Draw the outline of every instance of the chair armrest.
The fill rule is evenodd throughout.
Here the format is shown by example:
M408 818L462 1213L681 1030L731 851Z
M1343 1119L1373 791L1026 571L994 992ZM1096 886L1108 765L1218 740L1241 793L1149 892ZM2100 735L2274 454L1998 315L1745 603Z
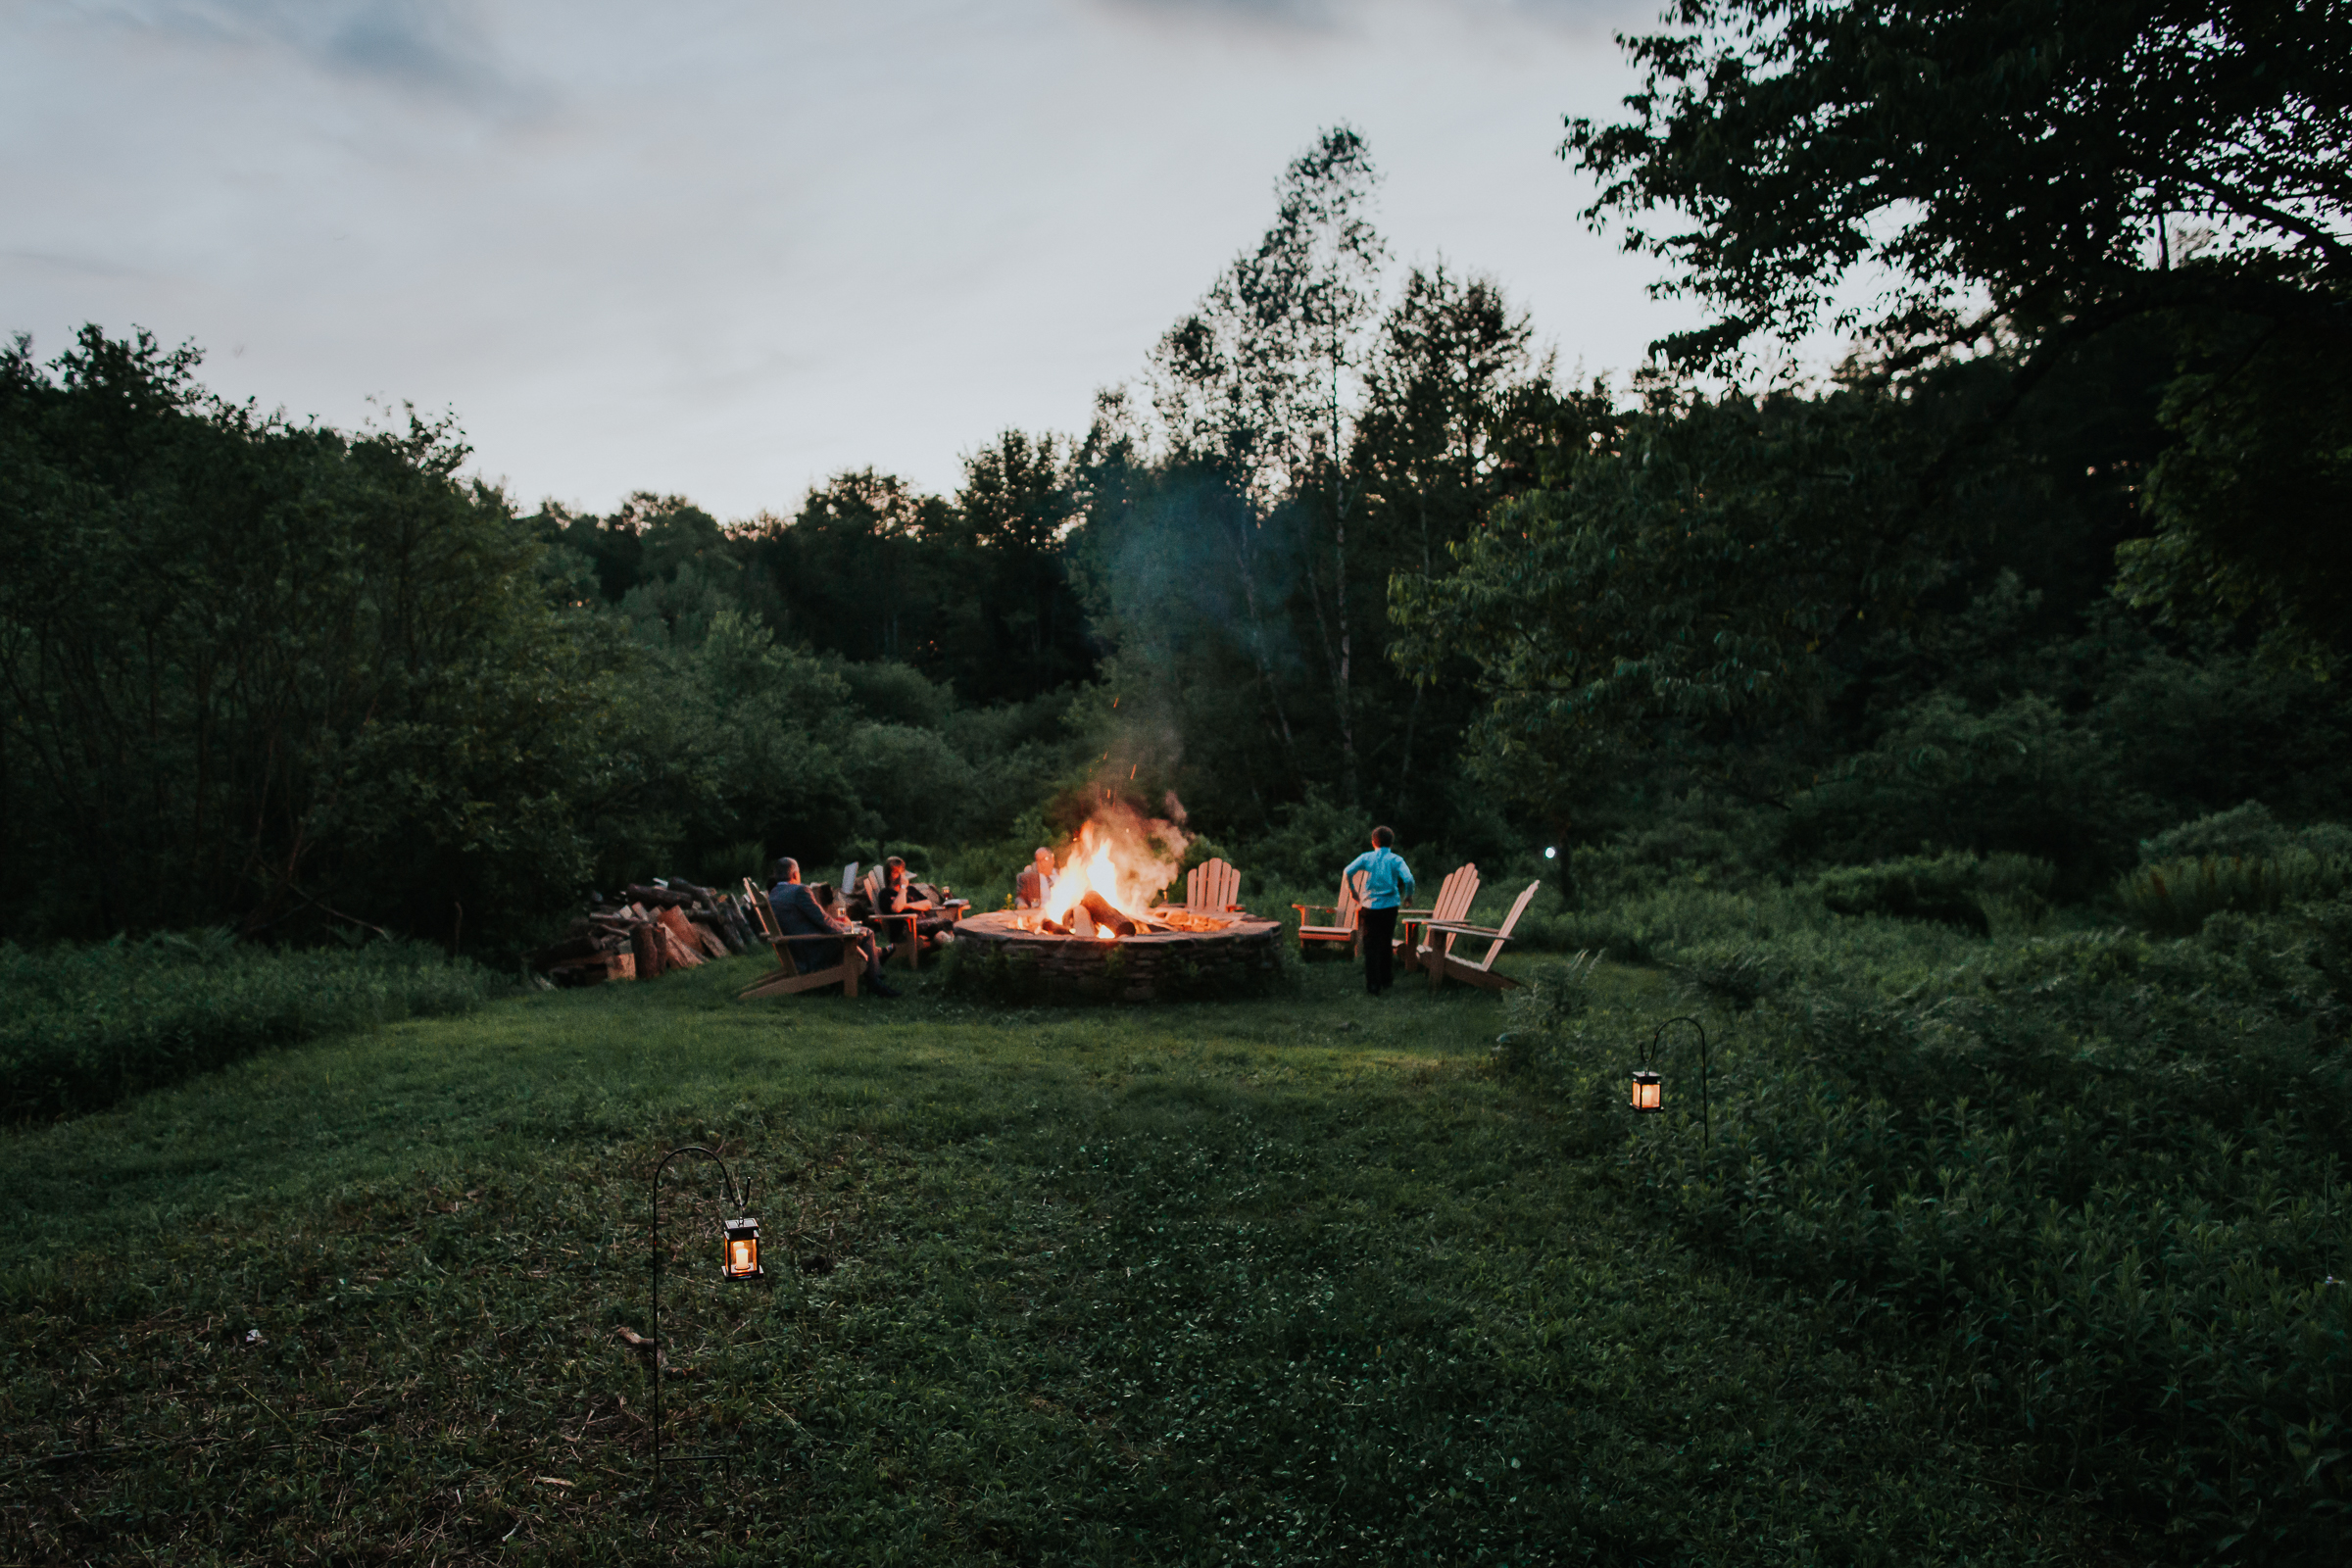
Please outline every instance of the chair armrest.
M1338 906L1305 906L1294 903L1291 906L1298 911L1303 918L1313 911L1318 910L1330 910L1336 915Z
M1446 922L1430 921L1425 928L1430 931L1440 931L1457 935L1497 937L1503 934L1497 929L1478 927L1459 922Z

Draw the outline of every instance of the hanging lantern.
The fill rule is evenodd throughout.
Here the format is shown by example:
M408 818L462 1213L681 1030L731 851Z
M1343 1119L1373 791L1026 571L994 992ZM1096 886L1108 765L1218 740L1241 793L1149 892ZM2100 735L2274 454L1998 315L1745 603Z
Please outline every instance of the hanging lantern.
M759 1258L759 1225L756 1218L746 1217L723 1222L724 1241L721 1275L728 1280L753 1280L764 1277Z
M1632 1073L1630 1107L1638 1113L1653 1113L1662 1111L1662 1078L1656 1071L1646 1068L1639 1068Z

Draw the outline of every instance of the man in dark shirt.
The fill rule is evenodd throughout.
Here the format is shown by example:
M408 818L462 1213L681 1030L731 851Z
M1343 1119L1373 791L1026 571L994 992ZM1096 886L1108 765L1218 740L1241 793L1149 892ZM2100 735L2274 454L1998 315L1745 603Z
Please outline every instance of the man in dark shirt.
M769 894L769 902L782 934L787 937L817 936L835 932L858 947L864 956L865 982L875 995L888 998L899 994L883 982L875 939L820 907L801 881L797 859L782 858L775 862L776 881ZM832 960L840 951L821 941L801 941L788 943L798 972L806 973Z

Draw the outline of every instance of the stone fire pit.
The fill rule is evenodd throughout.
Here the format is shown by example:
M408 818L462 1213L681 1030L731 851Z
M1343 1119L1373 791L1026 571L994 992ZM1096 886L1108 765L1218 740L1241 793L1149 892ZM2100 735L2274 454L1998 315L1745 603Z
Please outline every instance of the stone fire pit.
M1028 998L1134 1002L1254 994L1280 975L1283 928L1280 922L1246 913L1200 914L1179 909L1153 909L1149 918L1186 927L1168 931L1143 931L1113 940L1061 935L1043 929L1035 911L995 911L969 916L956 926L957 981L1014 1001Z

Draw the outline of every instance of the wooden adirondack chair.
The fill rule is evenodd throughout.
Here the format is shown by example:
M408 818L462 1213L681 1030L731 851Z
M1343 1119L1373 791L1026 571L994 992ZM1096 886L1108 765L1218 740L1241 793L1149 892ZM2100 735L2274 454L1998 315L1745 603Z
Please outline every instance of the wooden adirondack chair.
M919 967L920 941L918 934L918 923L921 911L908 911L901 913L885 913L880 910L881 870L878 866L865 872L860 885L872 913L867 918L886 933L896 930L904 935L895 941L883 961L898 957L904 951L906 966L911 969Z
M1221 858L1212 858L1192 869L1186 876L1186 907L1195 912L1222 913L1239 904L1239 874L1237 869Z
M1302 956L1311 942L1345 944L1354 954L1359 940L1358 920L1361 905L1363 879L1368 873L1358 872L1352 877L1343 879L1337 905L1309 906L1294 903L1293 907L1300 913L1299 935ZM1330 910L1333 917L1330 924L1315 924L1310 917L1314 911Z
M1466 863L1446 877L1431 909L1402 909L1399 914L1399 937L1395 948L1396 967L1403 971L1420 967L1417 950L1422 938L1422 928L1433 922L1458 922L1465 919L1480 884L1480 875L1474 863ZM1442 951L1449 954L1455 937L1448 933L1443 938Z
M745 904L753 912L777 960L779 967L738 992L739 1001L801 993L840 983L845 997L855 998L863 969L862 954L853 939L859 928L854 928L851 936L820 934L788 937L782 934L767 897L750 878L744 878ZM840 961L805 972L800 972L791 954L795 945L831 941L840 946Z
M1440 990L1447 977L1494 991L1518 986L1518 981L1493 971L1492 965L1506 947L1515 925L1541 886L1540 880L1529 884L1519 895L1500 928L1482 928L1458 922L1430 921L1426 928L1416 955L1421 965L1430 971L1432 991ZM1475 962L1451 956L1451 939L1455 937L1488 938L1487 952ZM1447 939L1442 947L1435 944L1440 935Z

